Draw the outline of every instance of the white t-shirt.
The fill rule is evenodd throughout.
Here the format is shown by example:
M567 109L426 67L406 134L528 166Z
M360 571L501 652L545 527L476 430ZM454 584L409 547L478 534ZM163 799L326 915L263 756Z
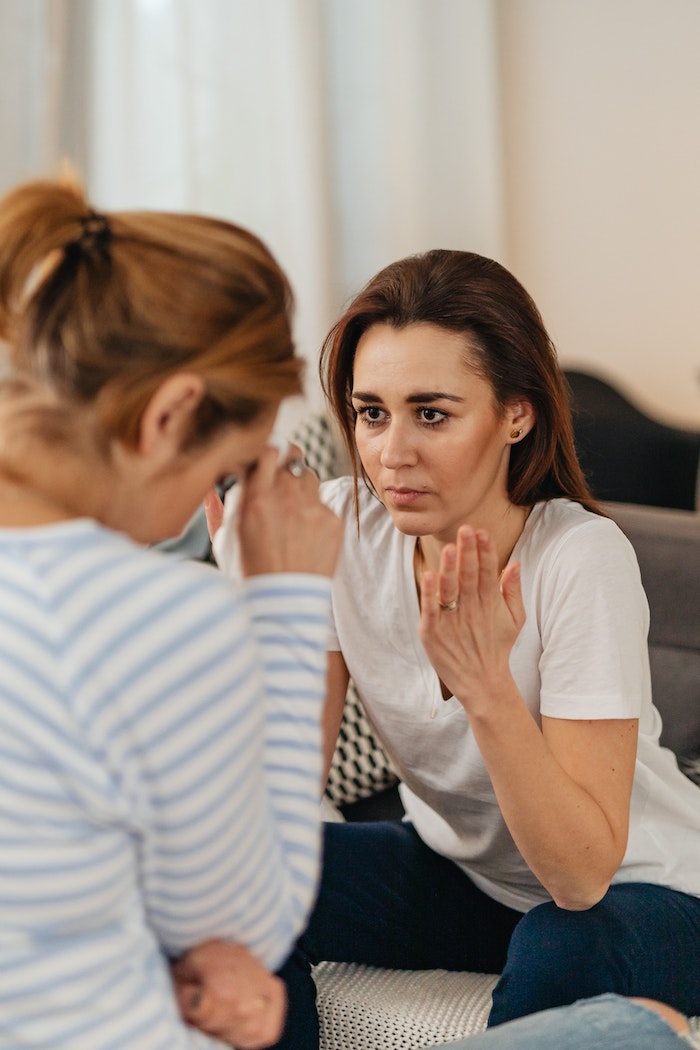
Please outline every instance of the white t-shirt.
M643 881L661 884L700 896L700 789L679 771L673 754L659 745L661 717L652 703L647 643L648 609L634 550L617 525L568 500L557 499L534 506L511 558L520 562L526 621L511 653L510 668L525 703L539 724L541 715L571 719L640 718L640 730L627 852L614 881ZM464 709L456 698L442 699L439 682L418 637L419 609L413 569L415 538L399 533L381 502L360 482L359 536L355 518L352 478L342 478L323 483L322 499L346 521L343 555L333 584L334 634L328 648L341 650L370 719L402 781L401 794L408 816L427 845L460 865L481 889L502 903L523 911L550 898L519 854L504 821Z

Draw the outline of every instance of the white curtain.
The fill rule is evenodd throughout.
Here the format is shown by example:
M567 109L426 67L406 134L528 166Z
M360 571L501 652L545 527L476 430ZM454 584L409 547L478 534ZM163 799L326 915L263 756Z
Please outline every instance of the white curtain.
M502 248L502 188L492 0L0 0L1 53L17 87L16 164L0 168L3 187L27 175L51 172L60 156L69 155L82 171L93 199L104 208L149 207L196 210L219 214L253 228L267 242L289 274L297 297L296 334L300 350L308 357L309 401L320 402L315 377L316 354L325 332L347 298L381 266L408 252L460 244L498 256Z
M2 80L0 95L0 115L3 147L0 151L0 188L5 189L24 178L54 165L57 154L57 132L60 121L60 99L63 93L60 53L62 49L62 35L65 28L65 8L61 0L51 8L42 0L0 0L0 68Z
M323 91L318 0L119 0L93 0L91 11L92 60L88 180L93 196L105 207L151 207L217 213L251 228L267 242L291 277L297 298L296 335L300 350L311 358L333 313L327 191L324 172ZM314 392L314 365L309 366L309 387Z
M379 267L407 254L435 247L465 248L502 258L504 246L502 147L500 127L495 16L491 0L333 0L323 5L326 18L325 46L333 194L336 207L335 247L339 296L343 297L363 284Z

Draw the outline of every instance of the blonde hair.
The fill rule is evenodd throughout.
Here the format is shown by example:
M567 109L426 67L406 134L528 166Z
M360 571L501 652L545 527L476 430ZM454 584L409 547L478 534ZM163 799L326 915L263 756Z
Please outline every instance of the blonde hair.
M182 370L200 375L206 389L186 444L201 442L227 422L245 426L282 399L302 392L302 360L295 355L291 331L292 294L286 277L265 245L251 233L229 222L199 215L151 212L98 213L92 209L76 180L28 182L0 199L0 339L5 339L16 376L42 386L55 406L47 409L47 429L55 431L48 418L56 406L94 408L98 436L105 442L115 438L132 447L137 441L142 414L162 380Z

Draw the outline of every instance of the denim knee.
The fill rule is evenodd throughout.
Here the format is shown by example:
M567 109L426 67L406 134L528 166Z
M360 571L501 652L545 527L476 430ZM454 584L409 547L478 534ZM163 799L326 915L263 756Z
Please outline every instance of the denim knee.
M535 907L520 920L511 939L506 966L494 992L493 1007L489 1021L493 1025L538 1011L571 1003L578 999L592 997L611 990L626 994L631 986L631 959L634 955L626 931L616 930L614 917L605 910L565 911L551 902Z
M489 1023L493 1025L534 1012L611 992L626 996L640 996L665 1002L686 1014L696 1013L700 1005L697 975L700 970L700 899L654 884L622 883L613 885L599 903L585 911L566 911L549 902L534 908L519 921L510 943L506 965L494 993L494 1004Z

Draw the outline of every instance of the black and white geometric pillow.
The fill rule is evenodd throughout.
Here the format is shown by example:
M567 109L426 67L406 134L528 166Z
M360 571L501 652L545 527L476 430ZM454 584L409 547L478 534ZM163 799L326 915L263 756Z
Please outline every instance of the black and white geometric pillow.
M301 448L307 465L316 473L321 482L338 476L342 471L343 454L335 437L328 418L323 414L310 414L303 422L299 424L290 439Z
M349 685L338 739L331 765L325 795L336 805L348 804L366 798L395 784L398 778L385 751L376 738L352 681ZM302 449L307 463L316 473L321 481L337 476L343 459L326 415L312 415L297 428L291 439Z
M343 805L367 798L397 783L398 778L387 755L375 736L352 681L349 685L339 735L330 769L325 794L337 805Z

